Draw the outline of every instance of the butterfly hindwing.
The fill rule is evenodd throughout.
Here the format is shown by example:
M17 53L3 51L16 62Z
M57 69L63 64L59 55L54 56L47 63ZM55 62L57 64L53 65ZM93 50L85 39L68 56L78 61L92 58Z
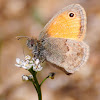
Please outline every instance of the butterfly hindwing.
M75 40L56 38L47 38L43 41L43 45L45 49L42 52L47 61L51 62L51 63L55 64L60 67L61 67L65 70L70 73L72 73L76 70L86 62L88 58L89 50L88 46L83 42L80 42Z

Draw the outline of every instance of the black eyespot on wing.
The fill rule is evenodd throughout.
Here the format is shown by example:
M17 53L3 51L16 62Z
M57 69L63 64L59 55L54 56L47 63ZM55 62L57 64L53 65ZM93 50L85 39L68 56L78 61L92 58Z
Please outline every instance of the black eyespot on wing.
M74 13L69 13L69 17L74 17Z

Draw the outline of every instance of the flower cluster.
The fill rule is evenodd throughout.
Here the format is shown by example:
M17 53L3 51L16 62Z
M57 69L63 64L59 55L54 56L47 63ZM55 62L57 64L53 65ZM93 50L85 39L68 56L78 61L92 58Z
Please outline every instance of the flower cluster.
M16 63L15 66L26 69L26 70L30 70L28 69L33 68L34 71L41 71L43 67L41 67L39 59L36 59L36 61L33 57L32 59L28 54L27 56L25 56L24 60L20 60L19 58L16 58L17 65Z

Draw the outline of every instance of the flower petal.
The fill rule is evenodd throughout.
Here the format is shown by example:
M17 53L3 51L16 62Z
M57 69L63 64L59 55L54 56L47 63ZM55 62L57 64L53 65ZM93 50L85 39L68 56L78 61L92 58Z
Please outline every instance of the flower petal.
M37 71L37 69L35 65L33 68L34 71Z
M40 60L39 62L39 59L36 59L35 63L38 64L39 64Z
M28 76L24 75L23 74L22 79L23 81L27 81L28 80Z
M41 65L39 63L38 68L41 68Z
M29 79L33 79L33 76L31 75L28 76Z
M21 68L22 66L20 64L16 64L14 65Z
M33 61L35 61L35 58L32 58Z
M40 71L44 68L42 67L40 68L38 68L37 71Z
M29 64L33 64L33 61L29 61Z
M28 54L26 57L25 55L25 60L30 60L31 58Z
M32 64L28 64L27 62L24 62L23 66L21 67L27 70L31 68L32 66Z
M20 59L18 58L16 58L16 62L19 64L20 63Z

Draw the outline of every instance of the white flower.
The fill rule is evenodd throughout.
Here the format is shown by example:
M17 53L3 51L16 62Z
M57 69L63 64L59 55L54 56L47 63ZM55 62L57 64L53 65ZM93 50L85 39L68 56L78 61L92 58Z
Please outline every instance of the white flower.
M15 64L15 66L16 66L20 68L21 68L21 65Z
M19 59L20 58L16 58L17 65L16 63L15 66L20 67L22 67L24 63L24 61Z
M20 63L20 59L18 58L16 58L16 62L19 64Z
M33 70L36 71L41 71L43 67L41 67L39 59L37 59L34 61Z
M40 71L44 68L42 67L40 68L38 68L37 71Z
M37 60L35 61L36 65L39 64L40 60L39 62L39 59L35 59Z
M34 60L36 59L35 58L31 58L29 55L25 56L25 60L24 61L19 59L20 58L16 58L17 65L16 63L15 66L23 68L27 70L28 70L33 67L33 70L36 71L41 71L43 67L41 67L39 59Z
M33 76L31 75L26 76L28 75L22 75L22 80L25 81L32 80L33 78Z
M32 61L27 62L30 64L34 64L34 62Z
M25 81L29 80L28 77L29 76L23 75L22 76L22 80Z
M34 76L30 75L29 74L28 79L33 79L33 77Z
M27 70L31 68L33 65L34 64L29 64L29 62L28 61L24 62L24 63L22 67L23 68Z
M29 61L28 59L24 61L19 59L20 58L16 58L17 65L16 63L15 66L20 67L21 67L27 70L31 68L34 64L33 61ZM29 57L28 55L27 57ZM25 59L26 59L26 58L25 57Z
M41 71L43 67L41 67L40 63L38 66L38 71Z
M33 61L35 61L35 58L32 58Z
M38 65L33 66L33 70L36 71L41 71L43 67L42 68L40 64Z
M28 54L26 57L25 55L25 60L30 60L31 58Z

